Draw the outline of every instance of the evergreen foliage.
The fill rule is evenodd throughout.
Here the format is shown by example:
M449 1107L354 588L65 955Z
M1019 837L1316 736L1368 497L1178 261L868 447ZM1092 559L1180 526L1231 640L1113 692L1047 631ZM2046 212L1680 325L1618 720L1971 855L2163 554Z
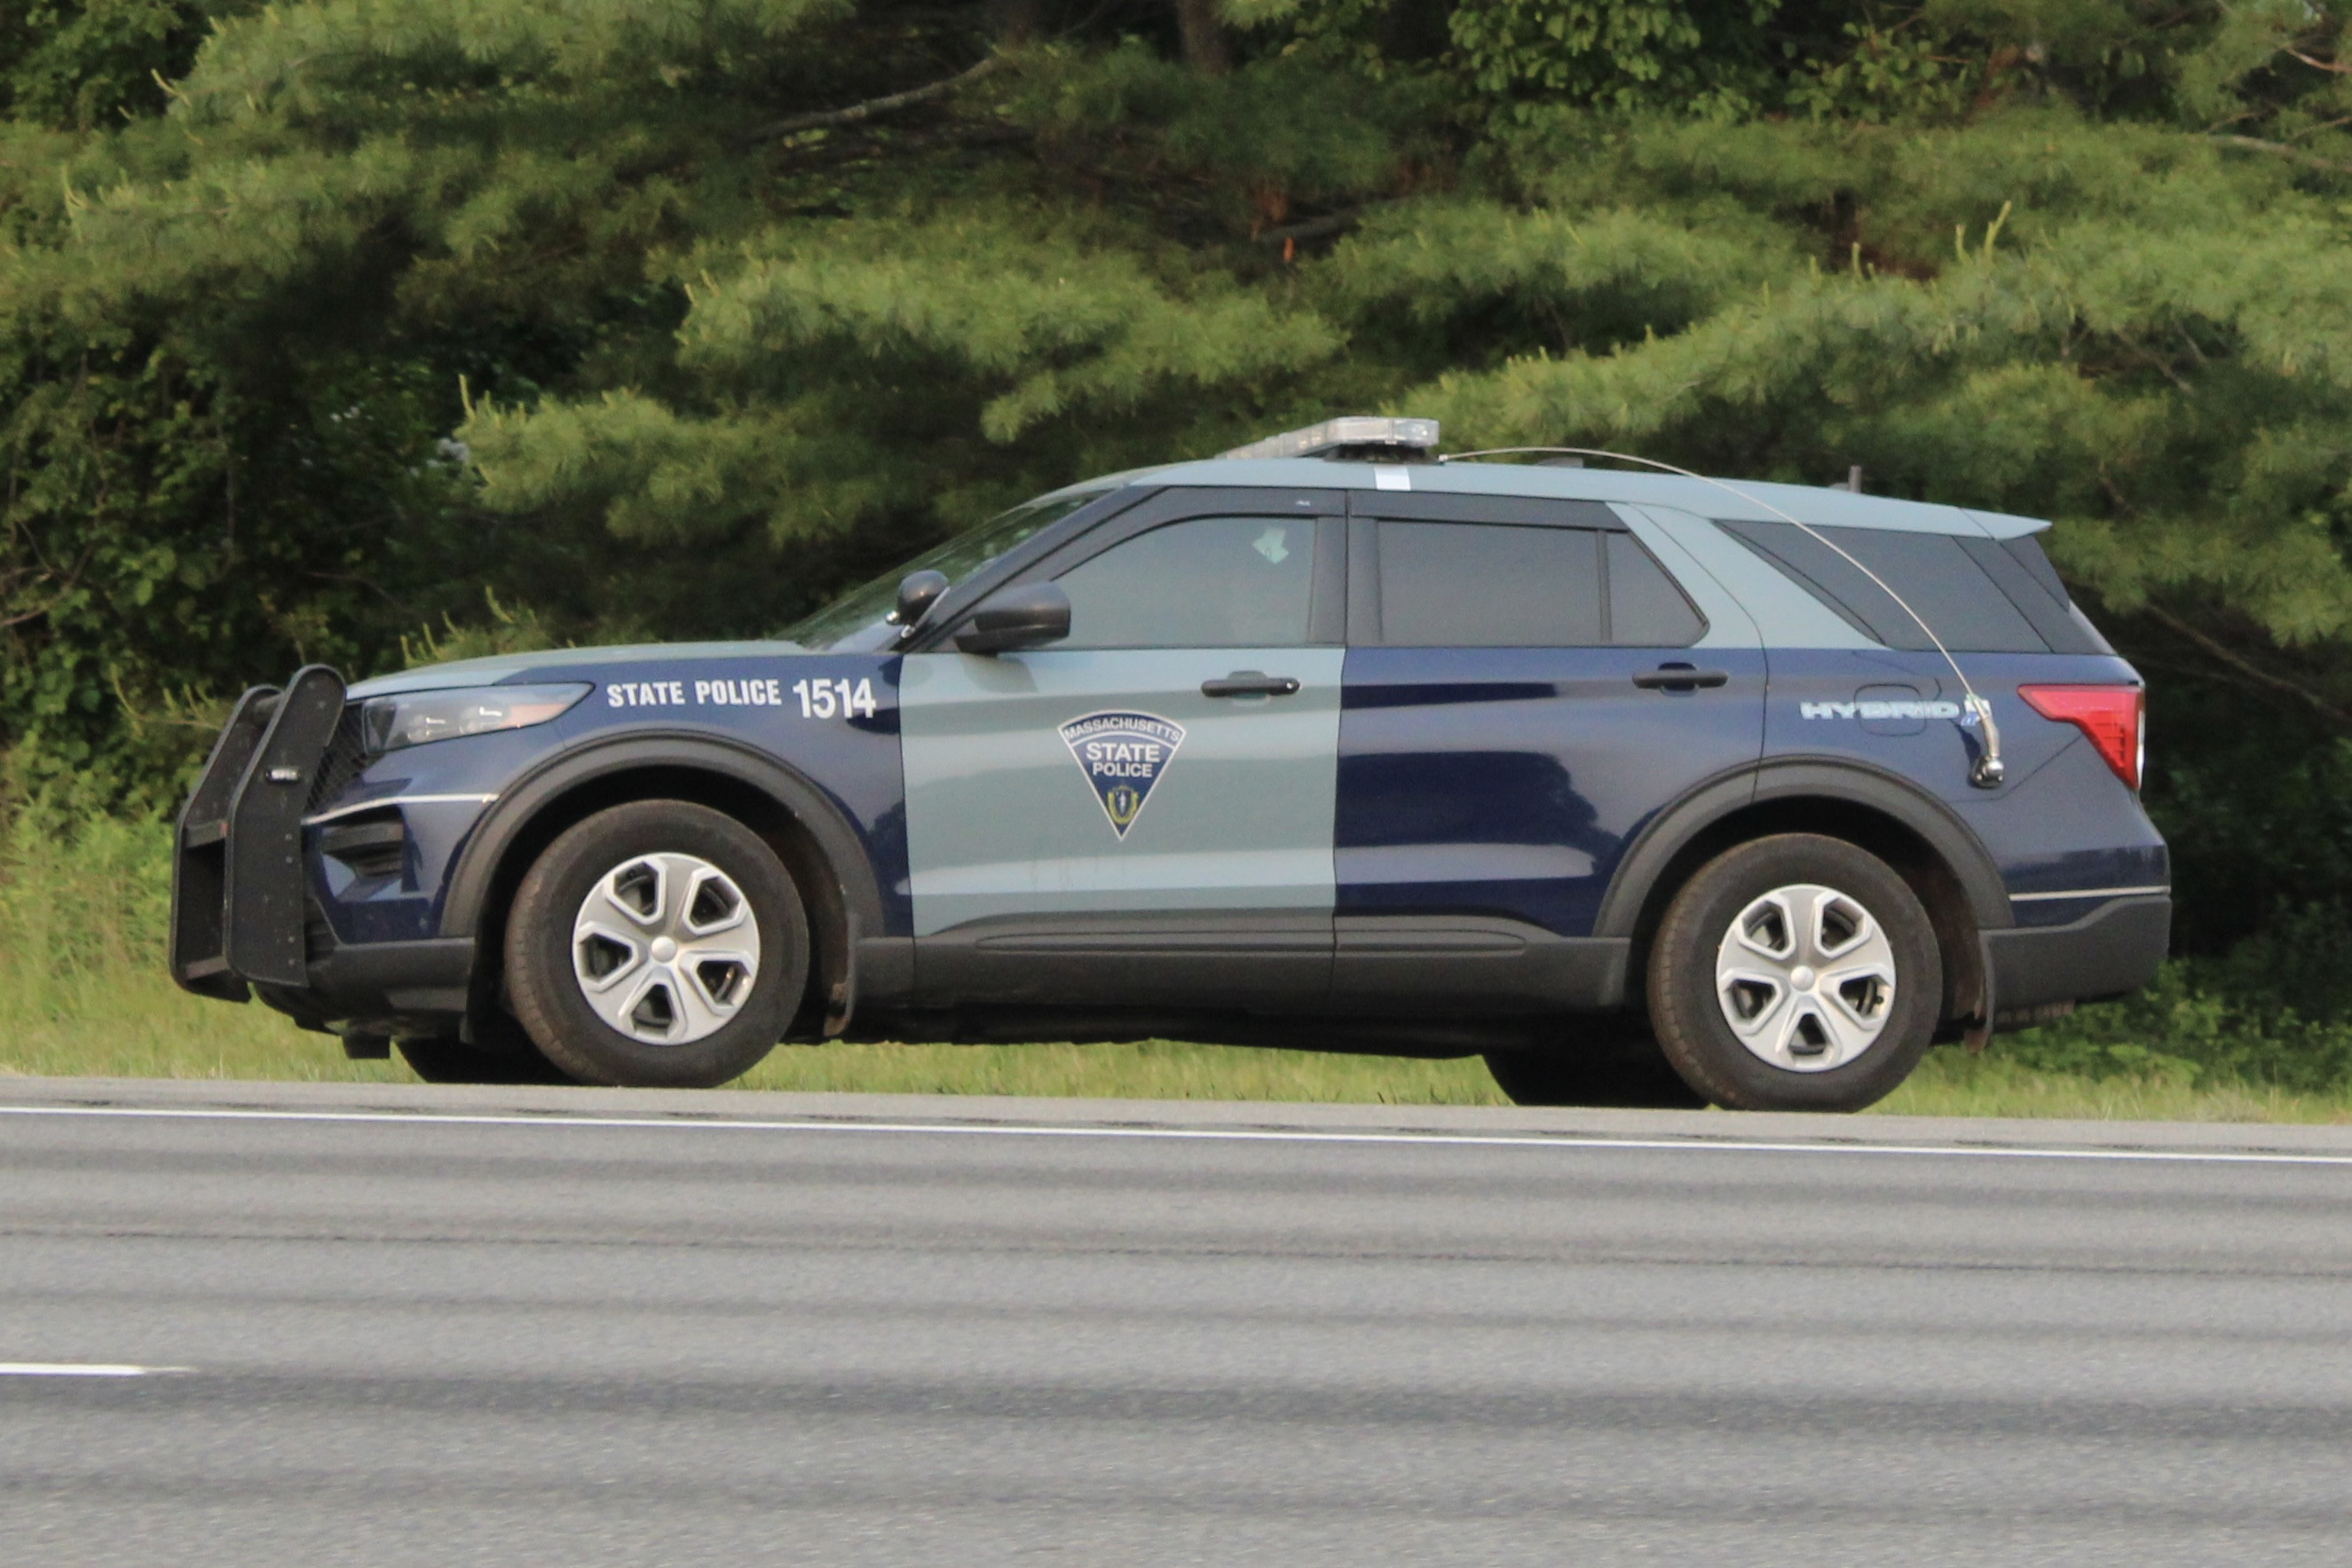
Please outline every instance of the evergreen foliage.
M1440 414L1451 444L1612 445L1714 471L1822 482L1861 464L1872 489L2057 517L2053 556L2157 682L2153 800L2180 857L2187 942L2211 952L2342 904L2352 717L2352 67L2344 0L31 0L0 20L0 734L23 784L134 805L167 802L222 699L307 657L369 672L463 635L515 641L761 632L990 510L1087 474L1185 456L1350 408Z

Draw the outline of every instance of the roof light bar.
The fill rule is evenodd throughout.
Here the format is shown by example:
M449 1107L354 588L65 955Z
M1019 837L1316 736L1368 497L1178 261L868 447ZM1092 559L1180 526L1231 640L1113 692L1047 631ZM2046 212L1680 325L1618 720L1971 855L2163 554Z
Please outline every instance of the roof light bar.
M1325 456L1371 458L1389 461L1425 458L1437 446L1441 425L1435 419L1376 416L1347 416L1328 420L1315 425L1275 435L1219 454L1222 458L1274 459Z

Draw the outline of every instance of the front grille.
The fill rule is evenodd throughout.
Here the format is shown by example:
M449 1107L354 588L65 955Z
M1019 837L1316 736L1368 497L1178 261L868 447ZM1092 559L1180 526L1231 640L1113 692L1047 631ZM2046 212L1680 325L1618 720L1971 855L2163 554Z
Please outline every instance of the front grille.
M362 704L346 703L331 737L317 767L306 808L306 814L314 813L330 805L363 770L368 761L362 729Z

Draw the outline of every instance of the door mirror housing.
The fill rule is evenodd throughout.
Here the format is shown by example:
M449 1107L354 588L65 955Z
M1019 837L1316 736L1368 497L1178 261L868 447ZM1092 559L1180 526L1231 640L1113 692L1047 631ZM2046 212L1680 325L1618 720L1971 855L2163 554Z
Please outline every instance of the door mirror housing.
M895 609L889 619L901 628L912 629L950 587L950 578L939 570L926 570L910 573L898 584Z
M1040 645L1066 637L1071 630L1072 605L1064 591L1053 582L1037 582L1009 588L991 597L955 634L955 645L962 652L987 655Z

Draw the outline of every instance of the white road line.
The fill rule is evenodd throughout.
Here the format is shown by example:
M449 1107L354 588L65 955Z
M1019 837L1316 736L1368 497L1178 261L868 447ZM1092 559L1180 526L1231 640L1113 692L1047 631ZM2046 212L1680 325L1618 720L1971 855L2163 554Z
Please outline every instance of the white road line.
M186 1372L189 1368L127 1364L47 1363L0 1363L0 1376L128 1378Z
M2045 1148L1988 1145L1918 1145L1872 1142L1554 1135L1538 1132L1489 1134L1435 1132L1344 1132L1274 1128L1207 1128L843 1121L814 1119L733 1120L712 1117L639 1117L383 1112L323 1112L269 1109L0 1105L0 1115L520 1127L957 1135L1504 1147L1551 1149L1887 1155L1924 1157L2352 1166L2352 1155L2270 1151Z

